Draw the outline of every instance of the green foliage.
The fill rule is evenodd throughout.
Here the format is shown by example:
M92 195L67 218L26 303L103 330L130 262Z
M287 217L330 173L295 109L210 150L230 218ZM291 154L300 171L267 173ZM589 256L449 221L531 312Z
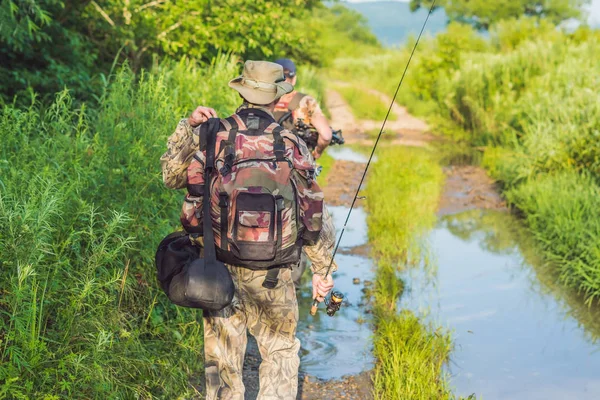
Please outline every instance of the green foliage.
M397 304L404 287L398 275L405 265L419 262L424 254L422 245L424 237L434 224L437 205L443 179L443 174L436 160L427 150L398 147L388 147L381 150L370 174L366 190L368 211L369 240L378 259L378 266L376 274L374 355L378 359L373 378L375 399L446 399L452 397L442 376L442 367L447 361L452 346L448 332L430 326L408 311L397 312Z
M325 100L326 84L319 71L314 67L306 65L297 65L298 70L297 83L295 89L301 92L309 95L316 99L323 111L327 114L329 112L326 108Z
M200 312L173 307L156 284L153 258L156 245L164 235L176 229L182 194L162 186L158 159L165 149L166 139L185 110L194 107L197 101L205 101L224 113L232 111L239 98L222 89L239 68L235 62L222 57L206 70L186 61L172 65L163 65L154 73L142 73L138 80L127 67L119 71L108 86L97 109L77 108L68 92L61 92L48 108L36 103L25 109L4 106L0 114L0 261L3 272L0 276L0 370L0 398L187 398L191 396L190 376L202 369L202 329Z
M322 155L317 161L317 164L322 167L321 172L319 176L319 186L324 187L327 181L327 177L335 161L333 157L329 155L326 150Z
M4 99L8 100L31 87L38 92L54 93L68 86L79 98L88 99L100 91L102 82L99 74L108 74L114 61L128 61L134 72L149 66L154 57L176 59L185 56L208 63L220 53L234 53L244 58L269 59L277 54L290 53L301 59L310 53L313 61L318 59L313 50L314 44L306 38L298 38L290 27L296 19L302 20L309 16L313 8L325 9L318 0L296 0L292 6L286 1L256 1L238 0L227 2L215 2L208 0L160 1L136 0L56 1L5 0L0 5L0 55L2 62L0 77Z
M501 52L513 50L523 43L529 41L533 38L543 38L547 41L555 42L561 39L563 35L561 31L556 29L556 26L546 19L538 20L531 18L519 18L517 19L509 19L498 22L490 28L490 33L491 41L495 48ZM580 29L582 32L584 29Z
M485 50L489 46L487 42L471 28L465 25L454 23L449 25L447 31L432 38L423 38L416 57L411 62L409 74L407 74L405 84L411 86L410 92L406 91L406 85L399 94L404 103L411 107L418 99L419 105L435 99L436 93L444 90L446 82L449 77L459 65L465 52ZM372 87L384 93L393 94L409 57L409 52L415 44L411 42L404 49L372 52L359 58L353 57L344 57L336 60L330 72L331 76L339 80L359 82L365 86Z
M494 1L482 0L441 0L436 3L436 8L444 8L450 20L471 24L478 29L487 29L498 21L525 16L546 19L556 24L569 19L581 17L583 5L590 4L590 0L548 0L543 2L532 0L498 0ZM430 1L418 0L411 0L410 5L412 11L416 11L422 7L428 9L432 6Z
M97 90L99 82L92 78L95 65L98 61L98 54L82 32L69 28L71 24L80 19L85 7L89 2L66 2L55 0L3 0L0 5L0 103L4 100L11 100L14 95L21 94L30 87L54 94L67 86L75 90L83 97L89 97L89 92Z
M373 120L378 121L383 121L388 111L389 104L384 103L379 96L368 91L355 86L347 85L335 85L335 90L338 91L350 106L355 117L359 119ZM396 120L396 116L394 113L390 113L388 120L392 121Z
M200 104L214 107L221 117L231 114L240 101L239 96L227 86L228 81L239 73L239 62L222 56L212 60L210 67L199 67L197 62L184 59L177 63L166 60L151 72L141 71L137 76L125 66L107 80L94 110L76 102L68 91L60 92L49 106L36 102L24 109L6 105L0 113L0 262L3 272L0 278L0 398L167 398L191 398L193 390L189 380L202 370L202 329L200 312L173 306L158 287L153 259L156 246L165 235L179 228L178 219L183 194L163 187L158 160L166 148L166 141L179 120ZM322 93L323 83L313 71L305 69L305 87L309 93Z
M507 192L507 198L524 212L525 218L538 242L542 246L545 256L556 266L561 282L579 291L586 297L588 304L592 304L600 295L600 189L590 177L566 170L561 173L542 175L513 188Z
M397 51L377 51L364 54L362 57L341 57L336 59L331 68L327 70L328 75L334 79L355 84L362 83L363 86L373 88L387 94L392 95L394 91L401 72L400 68L405 65L408 59L408 55L403 52Z
M596 77L600 71L599 33L584 27L572 33L561 32L548 23L525 19L505 21L492 28L490 41L481 45L480 38L457 45L451 35L470 37L469 28L455 26L433 40L423 42L399 98L413 110L429 116L435 124L441 117L444 121L437 130L443 134L448 125L460 135L452 134L470 145L485 148L483 163L493 176L500 181L513 205L522 210L532 232L545 249L545 255L556 264L561 282L583 293L589 301L600 293L597 278L592 270L598 270L599 252L574 245L595 239L598 216L588 212L586 221L578 219L581 212L595 206L592 200L600 182L600 152L597 144L600 133L599 83ZM406 53L398 52L392 55L372 56L372 60L401 60ZM368 74L362 78L364 83L374 79ZM444 51L442 44L451 44L446 48L454 50ZM573 195L575 190L582 190L581 195ZM356 65L368 62L360 60Z
M397 314L382 314L378 316L377 332L374 344L374 352L379 361L373 380L374 388L374 398L388 400L402 399L406 398L422 400L439 399L449 399L453 398L444 381L440 379L442 367L448 360L448 356L451 350L451 338L447 333L440 329L435 330L423 323L420 319L410 312L405 310Z
M300 54L292 49L284 48L281 55L289 55L297 59L302 59L319 66L329 67L335 59L341 56L351 56L358 57L366 52L370 52L381 48L378 40L370 31L366 20L362 15L339 4L335 4L331 8L321 7L315 8L309 17L295 19L289 27L294 36L294 42L309 43L304 53Z

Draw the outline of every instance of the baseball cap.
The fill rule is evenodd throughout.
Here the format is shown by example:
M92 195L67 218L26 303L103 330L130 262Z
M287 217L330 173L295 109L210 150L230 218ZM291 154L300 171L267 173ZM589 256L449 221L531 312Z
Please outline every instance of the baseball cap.
M280 65L283 67L286 78L293 78L296 74L296 67L293 61L289 59L285 58L281 58L277 60L276 59L275 63Z

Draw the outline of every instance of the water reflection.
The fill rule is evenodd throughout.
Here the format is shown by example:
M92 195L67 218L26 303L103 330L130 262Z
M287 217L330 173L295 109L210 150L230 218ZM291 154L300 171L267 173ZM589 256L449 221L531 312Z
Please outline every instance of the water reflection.
M595 341L600 333L598 311L583 306L577 295L556 284L556 278L540 260L535 250L516 220L506 213L476 210L444 217L430 236L430 241L438 267L434 279L421 270L410 270L404 277L409 288L400 301L401 306L420 312L427 312L429 318L453 330L455 347L448 371L457 395L467 396L474 391L485 399L600 399L600 348Z
M365 280L372 280L374 275L372 262L367 258L355 255L344 254L335 257L340 269L334 276L337 289L345 294L346 300L338 313L333 317L326 316L323 304L315 317L309 315L312 298L311 281L307 279L299 295L300 321L298 328L298 336L302 343L301 354L301 369L310 375L323 379L336 379L346 375L355 374L372 369L373 360L371 349L371 329L362 303L367 300L362 290ZM360 208L353 211L340 247L347 250L367 243L366 213ZM342 227L348 211L348 207L329 207L338 231ZM353 283L353 278L360 278L361 285L357 285ZM303 276L309 278L310 274Z

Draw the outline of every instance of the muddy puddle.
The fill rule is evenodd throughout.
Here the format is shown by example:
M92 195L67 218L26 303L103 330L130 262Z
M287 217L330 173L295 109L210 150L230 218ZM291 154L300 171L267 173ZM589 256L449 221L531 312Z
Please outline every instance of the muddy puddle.
M365 307L361 304L366 301L363 291L365 280L372 281L374 274L372 261L362 256L337 253L336 260L340 268L334 275L336 289L344 293L346 299L342 307L333 318L325 314L325 306L322 304L316 316L310 316L309 312L312 301L312 289L309 272L303 276L305 280L299 295L300 317L298 336L301 341L301 371L306 374L323 380L338 379L347 375L354 375L372 369L373 359L371 349L371 330L369 322L369 315L365 314ZM366 213L359 208L353 211L339 249L347 251L367 243ZM339 234L348 212L347 206L329 207ZM354 278L360 278L360 284L354 284Z
M407 272L404 277L408 288L400 301L402 307L410 309L451 330L455 347L447 371L450 384L456 395L467 396L473 393L486 400L500 399L531 400L600 399L600 344L597 340L600 333L600 314L582 304L579 297L556 284L556 277L550 274L547 267L540 263L533 246L528 245L527 235L519 228L519 223L506 212L473 210L457 214L443 216L429 238L434 267Z

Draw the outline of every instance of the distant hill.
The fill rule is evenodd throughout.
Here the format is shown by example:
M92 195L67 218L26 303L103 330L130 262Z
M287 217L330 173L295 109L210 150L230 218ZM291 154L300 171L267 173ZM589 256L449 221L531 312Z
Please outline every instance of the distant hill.
M394 46L403 44L408 37L412 34L417 35L419 32L425 20L427 14L427 10L421 9L415 13L411 13L407 2L391 1L374 1L369 2L343 2L345 6L362 14L368 19L370 28L382 43L387 46ZM427 24L425 32L433 35L446 29L447 23L447 17L443 9L438 9L431 16Z

